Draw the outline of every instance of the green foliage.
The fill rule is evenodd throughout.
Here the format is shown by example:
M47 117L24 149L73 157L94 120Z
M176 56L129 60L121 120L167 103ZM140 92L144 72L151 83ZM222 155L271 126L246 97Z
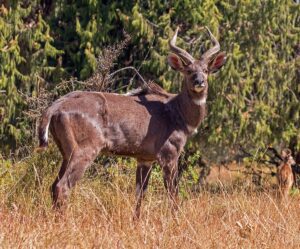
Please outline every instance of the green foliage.
M21 113L24 108L19 91L23 91L25 93L36 95L40 85L49 79L50 81L53 73L58 73L57 69L53 60L64 53L51 45L53 39L50 35L50 27L36 10L40 1L33 1L27 6L22 5L22 1L14 1L6 6L2 5L0 14L0 89L5 92L0 93L0 112L2 116L2 121L0 125L0 148L5 151L16 147L17 143L26 132L25 125L20 119Z
M222 35L222 45L228 48L229 55L227 65L209 91L212 102L208 123L211 130L209 141L224 146L229 146L233 143L240 143L245 146L264 147L271 143L277 145L283 143L287 145L295 139L298 150L300 148L299 131L299 101L300 93L296 76L297 62L300 58L295 56L295 47L300 41L299 11L300 7L291 1L269 1L265 2L257 1L239 1L243 4L224 4L228 15L226 24L227 35Z
M221 72L210 77L208 109L208 116L191 145L193 147L203 145L207 153L211 150L213 158L226 155L231 147L236 144L242 144L246 147L264 147L269 144L278 145L290 145L300 149L299 128L300 99L299 74L300 58L295 49L300 42L300 5L289 0L285 1L273 0L266 1L232 0L226 1L208 0L198 1L194 0L162 1L97 1L57 0L42 6L36 1L25 4L20 1L14 1L10 4L2 5L0 12L0 90L5 90L6 94L0 93L0 113L2 120L0 126L1 146L7 151L15 147L20 138L26 137L27 122L19 118L25 107L18 93L21 90L33 95L38 94L38 89L48 81L50 89L62 79L73 76L83 80L89 77L96 69L96 58L103 53L105 47L120 42L123 38L122 30L129 32L132 38L131 43L114 67L119 68L124 64L136 66L145 78L154 80L168 90L176 92L181 88L182 77L167 66L166 57L169 51L168 40L177 26L182 26L177 43L198 57L211 45L203 26L207 25L220 41L221 47L227 54L227 62ZM131 77L132 73L128 72L124 79ZM128 84L125 79L120 84Z

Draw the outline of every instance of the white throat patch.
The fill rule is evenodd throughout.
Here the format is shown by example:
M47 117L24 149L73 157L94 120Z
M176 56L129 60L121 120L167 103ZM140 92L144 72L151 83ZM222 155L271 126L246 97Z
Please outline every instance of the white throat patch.
M193 103L199 106L207 104L206 103L206 98L201 98L199 99L192 99Z

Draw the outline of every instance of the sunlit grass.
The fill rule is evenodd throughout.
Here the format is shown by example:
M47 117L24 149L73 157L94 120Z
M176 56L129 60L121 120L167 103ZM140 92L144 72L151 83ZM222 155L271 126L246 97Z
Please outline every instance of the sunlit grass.
M163 186L161 173L159 168L155 168L150 180L148 194L143 202L142 215L139 221L133 221L133 213L135 205L135 161L112 160L111 166L103 171L102 162L98 161L87 173L80 183L72 190L67 207L63 213L53 211L51 205L50 187L58 170L60 158L55 148L50 148L46 154L34 154L26 159L16 163L2 161L0 188L0 248L190 248L300 248L300 220L299 193L298 189L292 189L289 204L280 204L277 197L274 178L270 178L267 184L258 188L253 185L251 176L225 176L225 182L217 180L201 191L192 187L190 178L186 174L181 182L179 210L173 212L171 206Z
M133 222L134 198L134 176L119 176L118 181L113 183L103 182L98 179L84 179L73 191L67 208L63 216L51 210L50 195L45 187L41 187L41 193L30 195L21 195L9 204L3 200L1 204L0 219L0 243L2 248L126 248L300 248L300 226L299 197L295 194L287 205L280 205L273 190L259 192L242 190L220 190L217 194L208 191L200 193L189 193L185 198L181 198L181 203L178 211L172 212L166 194L162 188L158 191L151 187L143 204L142 217L138 222Z

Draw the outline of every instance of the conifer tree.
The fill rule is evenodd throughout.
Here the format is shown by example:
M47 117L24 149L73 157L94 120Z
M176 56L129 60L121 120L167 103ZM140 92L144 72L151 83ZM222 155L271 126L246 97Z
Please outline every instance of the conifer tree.
M76 0L34 1L28 2L13 0L0 7L0 86L6 93L0 93L0 115L2 119L0 126L1 143L9 147L23 136L18 118L24 107L18 93L19 88L35 95L40 84L47 80L52 87L63 78L74 76L82 80L87 79L96 69L96 59L108 45L120 42L123 38L122 30L127 31L132 37L130 45L123 55L116 63L115 68L119 68L126 64L135 66L146 79L153 80L168 90L177 93L182 83L182 77L167 66L166 57L169 51L168 41L177 26L181 27L178 44L192 53L195 57L199 57L211 44L208 36L203 27L208 26L219 40L222 48L227 54L227 62L221 72L210 77L208 115L198 134L190 145L201 144L220 155L224 154L236 144L242 144L246 147L253 148L264 147L270 144L279 145L285 144L300 149L299 115L300 107L299 72L300 62L296 52L300 42L300 5L293 1L287 0L283 1L275 0L264 1L254 0L221 1L217 0L137 1L80 1ZM131 78L133 72L126 72L124 79ZM119 84L127 84L130 82L122 79Z
M5 151L15 148L18 142L27 131L25 123L20 119L21 113L24 107L19 91L32 94L36 94L40 84L44 84L46 80L51 79L52 73L56 71L55 62L58 55L63 54L51 45L53 39L50 34L50 27L44 20L41 15L39 9L39 1L24 2L22 1L11 1L1 6L0 13L0 88L2 92L0 96L0 111L2 118L0 125L0 147Z

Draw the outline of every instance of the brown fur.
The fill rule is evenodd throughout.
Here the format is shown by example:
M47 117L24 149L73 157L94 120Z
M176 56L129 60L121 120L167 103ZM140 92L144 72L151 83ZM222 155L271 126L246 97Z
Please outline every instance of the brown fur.
M200 59L189 65L183 65L181 58L173 54L168 57L172 57L172 62L177 61L175 66L170 63L172 67L184 74L184 81L182 91L178 94L170 94L154 83L150 84L148 89L139 91L126 95L97 92L88 92L78 91L72 92L55 101L45 112L42 117L39 129L39 138L41 147L47 146L48 138L48 126L55 141L63 157L62 165L58 176L53 184L52 189L54 206L59 207L65 201L69 191L83 175L86 169L99 154L111 154L135 157L137 161L136 184L137 205L135 215L139 217L141 201L147 186L153 162L157 161L162 167L165 186L171 199L176 203L178 190L177 181L177 160L186 142L205 117L205 102L207 95L207 77L209 72L216 69L212 64L208 70L208 64ZM223 53L220 58L225 60Z
M281 194L281 199L287 201L289 192L292 187L294 182L294 178L292 168L292 166L295 162L293 158L289 149L286 149L282 151L282 157L283 161L280 165L277 170L277 176L279 188L280 196Z

